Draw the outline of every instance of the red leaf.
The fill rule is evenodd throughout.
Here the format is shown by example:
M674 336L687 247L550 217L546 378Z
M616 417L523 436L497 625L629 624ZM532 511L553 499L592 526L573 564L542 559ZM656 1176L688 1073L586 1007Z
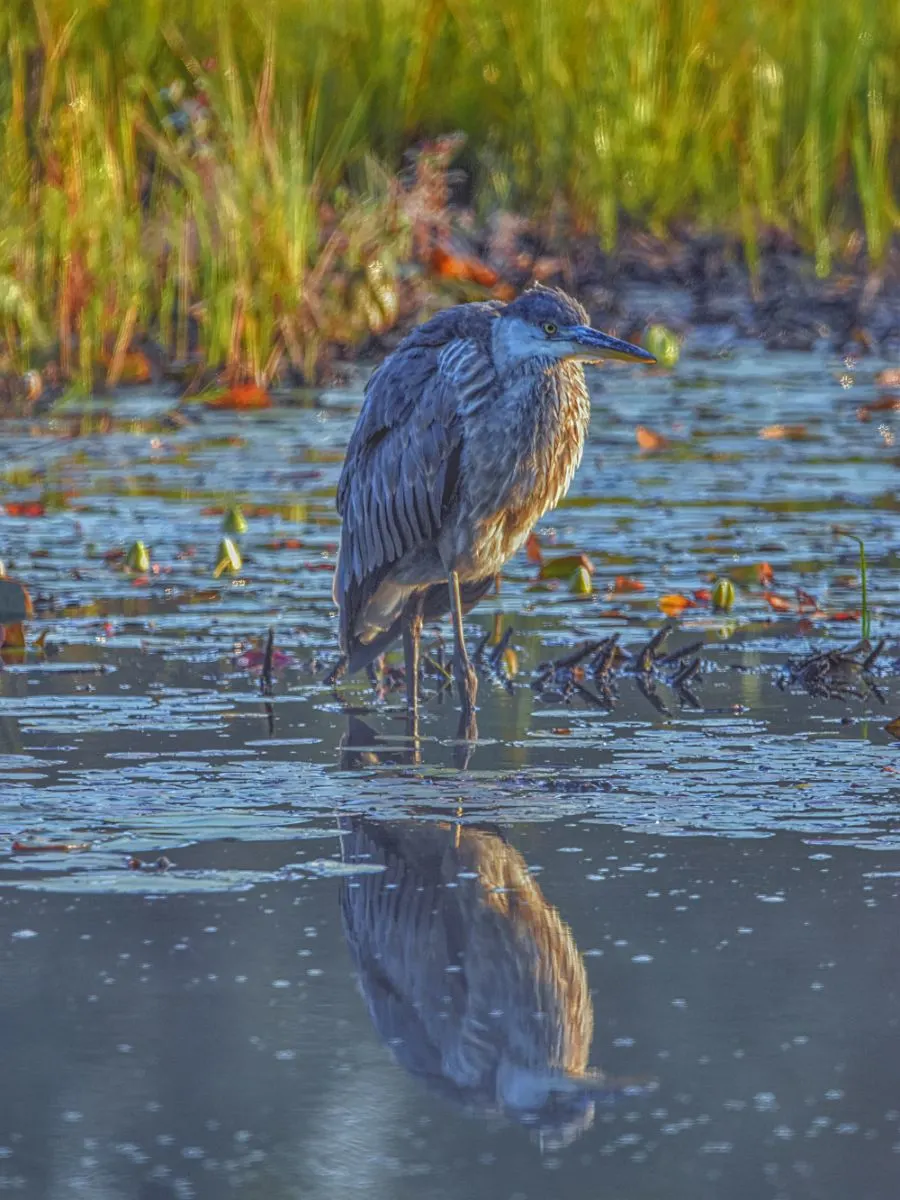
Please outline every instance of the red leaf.
M228 409L244 410L269 408L272 404L271 397L267 391L255 384L244 384L232 387L223 392L211 395L206 401L208 407L221 410Z
M526 555L529 562L539 564L543 563L543 555L540 541L537 535L533 532L529 534L525 544Z
M18 854L25 853L52 853L85 851L91 848L89 843L65 843L43 842L30 842L12 841L12 853Z
M497 272L474 256L466 254L456 254L448 251L440 246L435 246L431 254L430 265L435 272L443 278L472 282L488 287L493 287L499 280Z
M785 613L794 611L794 607L791 602L776 594L769 592L764 592L763 597L772 609L777 612Z
M678 616L681 612L688 608L698 607L696 602L688 597L681 594L669 594L662 597L658 600L658 606L665 615L672 617Z
M615 578L614 586L612 590L616 593L626 593L641 592L646 590L645 584L635 579L620 575Z
M10 502L5 504L5 510L8 516L21 517L39 517L45 515L45 510L43 504L38 501L32 501L30 502Z
M709 603L711 600L711 590L704 588L695 590L694 589L693 596L696 601L700 603Z
M655 432L644 426L638 426L635 431L637 443L639 447L642 451L649 452L663 450L667 448L671 445L670 441L662 435Z
M264 664L266 655L263 649L255 648L245 651L235 659L235 665L241 668L251 670L260 670ZM293 656L274 648L272 656L272 665L276 669L292 664L296 661Z

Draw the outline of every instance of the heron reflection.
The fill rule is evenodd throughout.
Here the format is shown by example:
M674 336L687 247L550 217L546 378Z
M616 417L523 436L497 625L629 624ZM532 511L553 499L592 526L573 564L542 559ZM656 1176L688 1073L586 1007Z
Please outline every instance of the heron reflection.
M585 968L569 927L542 893L521 855L494 829L407 821L383 822L362 818L346 822L345 859L384 866L384 871L347 878L342 887L341 902L344 931L374 1028L402 1067L447 1098L478 1114L497 1113L529 1125L543 1149L568 1145L593 1124L596 1097L623 1090L628 1081L614 1081L588 1066L594 1016Z

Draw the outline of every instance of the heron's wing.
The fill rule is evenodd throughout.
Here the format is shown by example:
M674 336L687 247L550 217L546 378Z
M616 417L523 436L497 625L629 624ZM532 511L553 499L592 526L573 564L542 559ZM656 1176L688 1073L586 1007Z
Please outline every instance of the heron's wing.
M390 565L411 552L433 544L457 490L464 434L460 409L474 389L488 386L493 375L487 331L496 311L491 305L469 305L441 314L414 332L374 373L368 384L363 407L349 445L338 486L337 507L343 519L341 551L335 590L348 628L346 608L356 610L372 594Z
M363 408L348 449L338 488L338 509L343 518L343 537L346 547L346 566L359 581L416 548L433 540L457 478L462 430L453 382L442 374L435 354L422 348L391 356L371 378Z

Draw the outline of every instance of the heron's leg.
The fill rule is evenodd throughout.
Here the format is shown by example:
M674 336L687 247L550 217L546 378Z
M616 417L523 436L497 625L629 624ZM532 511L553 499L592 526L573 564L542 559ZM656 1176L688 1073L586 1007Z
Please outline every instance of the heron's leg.
M326 685L336 687L338 682L346 672L348 661L348 656L342 653L332 669L323 681Z
M414 715L418 715L419 648L423 622L423 604L421 595L415 595L408 603L403 623L403 641L405 662L407 702L409 712Z
M454 672L465 722L474 726L474 708L477 691L477 677L471 665L466 649L462 616L462 608L458 572L452 571L449 577L450 600L454 631Z

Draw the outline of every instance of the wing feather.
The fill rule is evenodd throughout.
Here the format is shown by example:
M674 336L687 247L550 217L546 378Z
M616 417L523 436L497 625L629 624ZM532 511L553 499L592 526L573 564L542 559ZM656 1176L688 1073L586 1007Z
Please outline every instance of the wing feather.
M490 379L489 337L491 324L500 306L493 304L470 304L443 312L416 330L374 372L367 387L362 409L350 441L338 486L337 507L342 519L341 547L334 592L341 609L342 642L346 651L356 615L398 559L434 544L459 483L464 429L460 411L468 381ZM459 353L441 355L451 343L459 343Z

